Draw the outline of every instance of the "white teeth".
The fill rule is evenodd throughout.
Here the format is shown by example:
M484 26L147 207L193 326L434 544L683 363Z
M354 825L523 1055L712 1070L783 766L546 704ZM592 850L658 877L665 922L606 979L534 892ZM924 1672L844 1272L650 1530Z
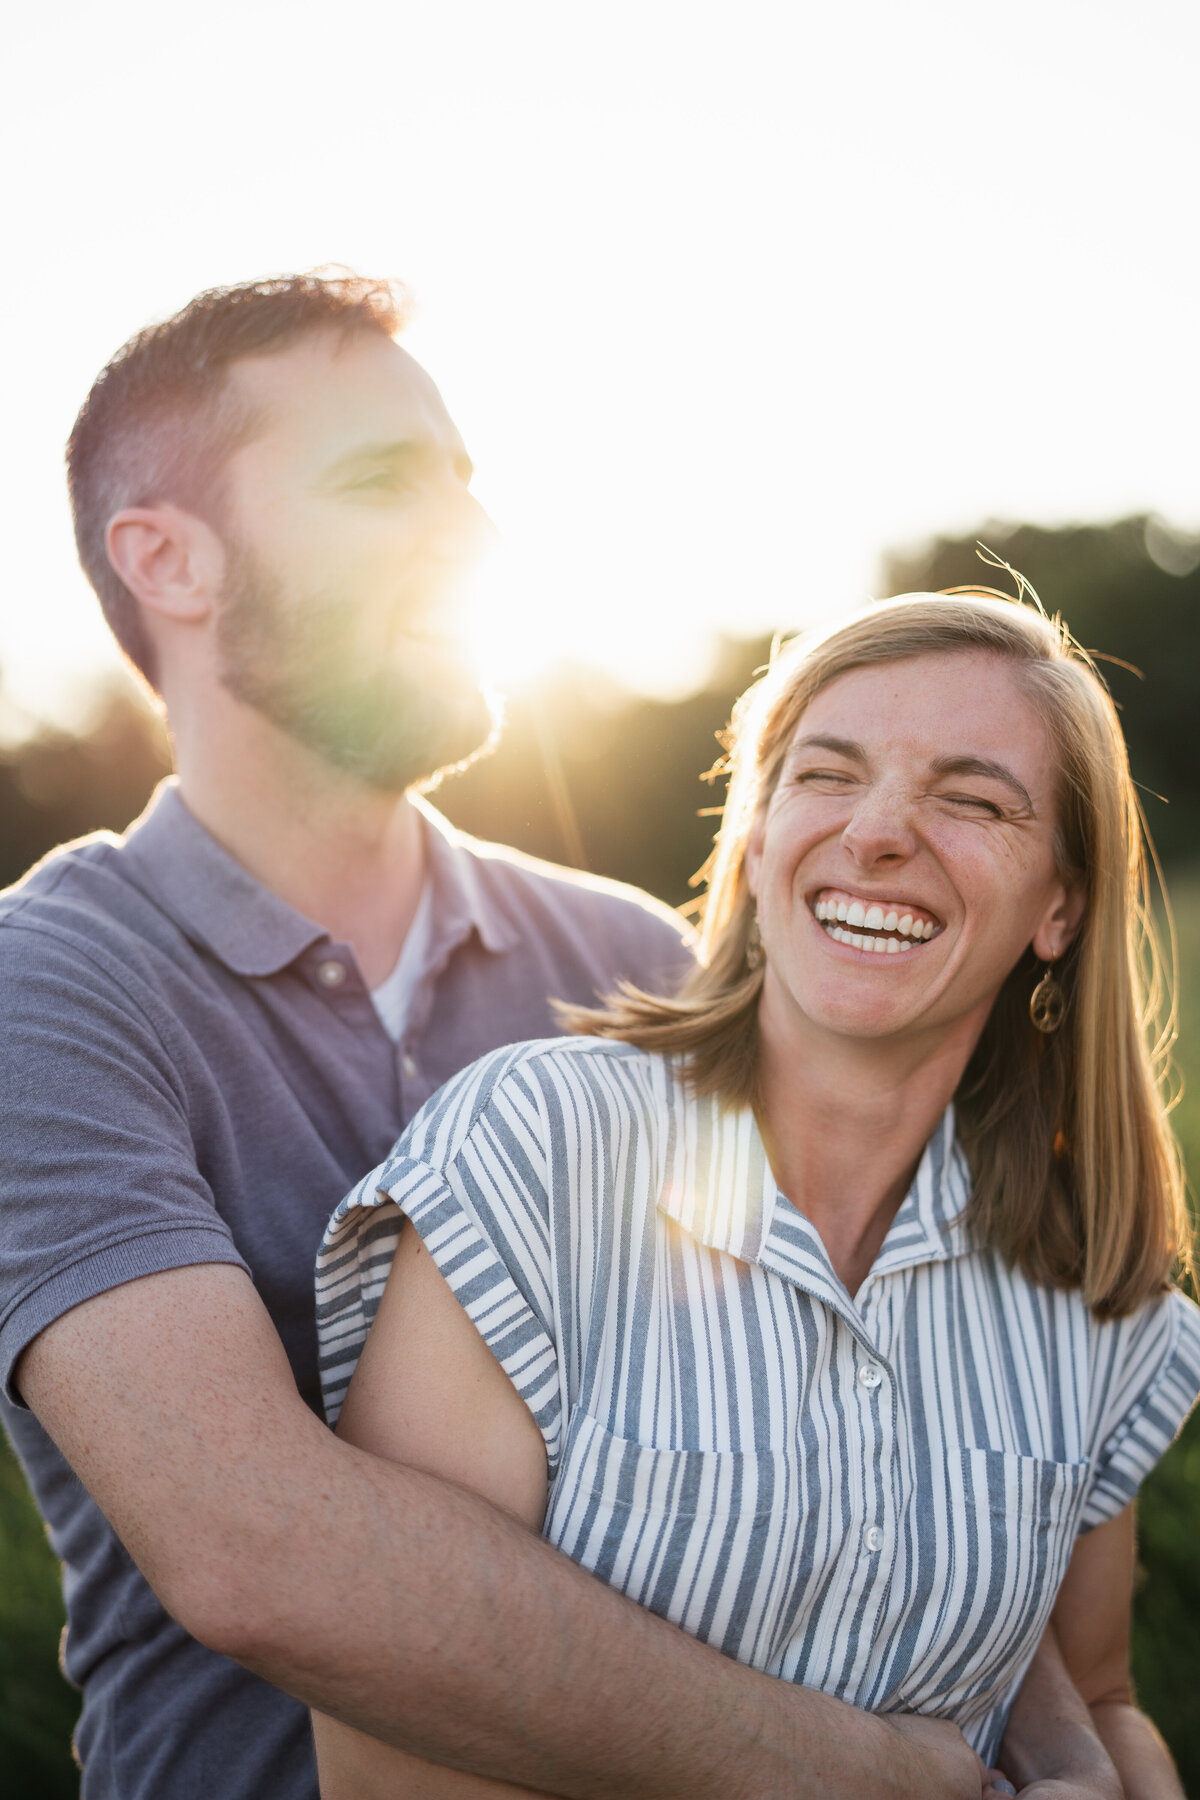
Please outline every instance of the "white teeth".
M933 919L921 919L909 911L900 916L896 910L890 910L885 914L882 906L829 898L813 902L813 913L834 940L872 953L893 954L910 949L915 943L929 940L938 928ZM864 936L862 930L843 930L838 927L843 921L847 926L864 928L867 933L899 933L900 937Z

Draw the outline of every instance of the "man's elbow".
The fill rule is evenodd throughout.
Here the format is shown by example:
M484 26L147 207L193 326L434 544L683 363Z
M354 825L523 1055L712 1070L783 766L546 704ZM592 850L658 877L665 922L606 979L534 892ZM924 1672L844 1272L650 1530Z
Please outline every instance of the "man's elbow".
M210 1545L191 1543L187 1557L145 1572L166 1611L206 1648L240 1663L268 1666L294 1641L302 1623L290 1616L289 1589L294 1596L295 1569L288 1581L286 1565L273 1549L247 1534L239 1540L227 1538Z

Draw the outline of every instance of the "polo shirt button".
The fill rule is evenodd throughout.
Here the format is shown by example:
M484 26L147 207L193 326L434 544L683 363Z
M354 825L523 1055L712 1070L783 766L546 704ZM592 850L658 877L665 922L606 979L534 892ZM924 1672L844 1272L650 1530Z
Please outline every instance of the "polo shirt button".
M343 984L346 979L347 971L344 963L334 959L329 959L318 963L316 971L317 979L320 984L327 988L336 988Z
M402 1058L401 1063L402 1072L407 1079L411 1079L415 1077L417 1073L417 1065L415 1060L411 1054L405 1053Z
M875 1363L867 1363L858 1370L858 1380L863 1387L869 1390L874 1390L880 1386L884 1378L884 1373L881 1367Z
M867 1528L864 1534L864 1543L866 1550L870 1553L876 1553L882 1549L884 1544L884 1533L881 1527L874 1525Z

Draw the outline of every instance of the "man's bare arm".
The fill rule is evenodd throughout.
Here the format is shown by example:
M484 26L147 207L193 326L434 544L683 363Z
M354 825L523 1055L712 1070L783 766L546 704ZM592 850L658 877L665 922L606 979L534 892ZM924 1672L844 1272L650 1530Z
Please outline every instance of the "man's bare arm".
M898 1726L742 1668L621 1598L474 1495L336 1440L300 1400L280 1343L248 1277L228 1265L205 1265L142 1278L76 1307L34 1339L17 1370L21 1392L108 1518L164 1605L195 1637L321 1711L420 1756L576 1800L800 1796L975 1800L976 1760L951 1728L926 1720Z

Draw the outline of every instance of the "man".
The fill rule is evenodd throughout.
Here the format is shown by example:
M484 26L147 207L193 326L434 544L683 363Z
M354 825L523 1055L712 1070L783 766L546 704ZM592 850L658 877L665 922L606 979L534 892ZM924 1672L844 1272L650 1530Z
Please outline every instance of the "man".
M966 1795L978 1790L975 1761L952 1729L921 1720L894 1726L741 1669L624 1602L468 1495L340 1444L318 1419L311 1263L327 1213L441 1080L494 1045L554 1030L548 995L585 1001L623 975L655 987L677 974L685 956L670 917L642 897L459 840L410 789L475 752L492 726L445 620L487 536L462 442L427 375L392 341L399 320L388 289L353 279L300 278L213 292L133 340L100 377L78 420L68 458L80 553L122 647L163 697L179 773L125 840L94 838L51 857L5 898L0 916L0 1110L5 1148L0 1284L4 1415L68 1573L67 1669L85 1693L78 1740L87 1800L314 1798L305 1702L428 1757L568 1796L808 1793Z

